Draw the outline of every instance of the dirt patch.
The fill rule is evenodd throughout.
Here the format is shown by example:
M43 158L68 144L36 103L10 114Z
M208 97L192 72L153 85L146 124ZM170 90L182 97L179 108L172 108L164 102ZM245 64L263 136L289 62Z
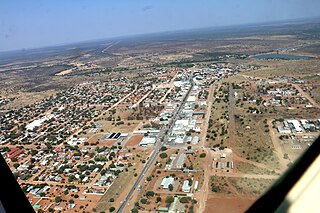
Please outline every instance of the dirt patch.
M113 146L116 142L118 140L114 139L109 139L107 140L103 140L99 142L99 145L108 146L108 147Z
M128 141L125 146L137 146L140 142L144 136L145 135L135 135L131 137Z
M235 197L229 197L224 196L220 197L212 197L207 200L206 207L204 212L207 213L215 212L216 213L224 213L226 212L231 213L235 213L244 212L255 202L256 198L249 197L249 198L242 197L238 197L234 196Z

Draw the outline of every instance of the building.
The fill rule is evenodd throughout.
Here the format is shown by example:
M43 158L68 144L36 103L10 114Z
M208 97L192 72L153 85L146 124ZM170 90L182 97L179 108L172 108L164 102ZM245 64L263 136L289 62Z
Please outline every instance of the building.
M193 144L197 144L199 141L199 137L198 136L194 136L191 143Z
M197 181L196 180L193 188L194 188L194 191L196 191L198 187L199 182Z
M188 193L190 192L190 188L191 188L189 185L189 180L186 180L183 182L182 191Z
M168 212L169 210L169 208L167 207L159 207L157 210L157 212Z
M16 148L14 149L13 149L7 153L8 158L12 159L18 156L24 152L24 150L22 149Z
M167 177L169 178L164 178L161 183L160 185L161 185L163 189L168 189L170 184L172 185L174 182L174 178L172 177Z
M142 137L144 138L140 141L139 146L145 146L154 145L156 142L156 137L152 136L144 136L146 137Z
M36 127L40 127L45 121L49 120L55 116L51 115L47 115L49 116L45 116L39 119L35 120L32 122L26 125L26 129L29 131L33 131Z
M223 169L225 168L225 163L223 162L220 163L220 168Z
M298 120L288 120L287 122L292 124L296 132L301 133L302 131L302 129Z
M281 126L277 127L278 132L281 134L290 134L291 132L291 130L290 129L285 127L279 127Z
M154 129L146 129L142 130L137 130L132 133L134 134L156 134L160 133L160 130Z
M184 154L180 154L180 155L176 163L176 167L178 168L182 168L185 160L186 155Z

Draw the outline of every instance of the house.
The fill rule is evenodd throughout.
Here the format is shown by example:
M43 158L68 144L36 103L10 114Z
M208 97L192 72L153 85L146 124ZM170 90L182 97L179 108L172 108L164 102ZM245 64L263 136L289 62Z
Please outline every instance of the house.
M199 137L198 136L194 136L191 143L193 144L197 144L199 141Z
M172 177L167 177L169 178L164 178L161 183L160 185L161 185L163 189L168 189L170 184L172 185L174 182L174 178Z
M188 193L190 192L190 188L191 188L189 185L189 180L186 180L183 182L182 191Z

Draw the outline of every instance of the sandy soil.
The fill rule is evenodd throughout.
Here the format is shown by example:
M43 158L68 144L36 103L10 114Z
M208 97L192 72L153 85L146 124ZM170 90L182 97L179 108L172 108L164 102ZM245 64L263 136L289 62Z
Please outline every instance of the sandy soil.
M227 196L221 195L220 197L216 196L209 198L206 204L205 213L213 213L211 212L220 213L227 213L225 212L232 213L237 213L246 211L253 203L256 199L257 198L249 197L245 197Z
M140 142L144 136L145 135L135 135L131 137L128 141L125 146L127 147L130 146L137 146Z

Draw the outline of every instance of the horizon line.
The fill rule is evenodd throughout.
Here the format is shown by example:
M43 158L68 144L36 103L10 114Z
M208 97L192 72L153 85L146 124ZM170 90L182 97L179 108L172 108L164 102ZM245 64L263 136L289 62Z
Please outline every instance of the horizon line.
M266 27L271 24L282 24L280 23L289 24L294 24L294 22L303 21L303 20L307 21L308 20L310 21L316 19L320 19L320 16L314 16L310 17L305 17L289 19L276 20L264 22L250 22L238 24L234 24L218 26L213 26L194 28L189 28L173 30L165 31L159 31L142 33L138 33L123 35L100 38L97 38L85 40L81 40L73 42L64 42L46 46L41 46L25 48L14 49L4 50L0 50L0 54L12 53L17 52L22 52L36 50L51 48L57 47L61 47L70 45L74 45L78 44L103 41L119 39L125 39L144 36L153 36L158 34L177 33L187 31L198 31L208 29L220 29L233 27L248 26L246 27L252 26L261 27L262 24L266 26L262 26L262 27ZM285 22L289 22L290 23L285 23ZM317 21L320 22L320 20Z

